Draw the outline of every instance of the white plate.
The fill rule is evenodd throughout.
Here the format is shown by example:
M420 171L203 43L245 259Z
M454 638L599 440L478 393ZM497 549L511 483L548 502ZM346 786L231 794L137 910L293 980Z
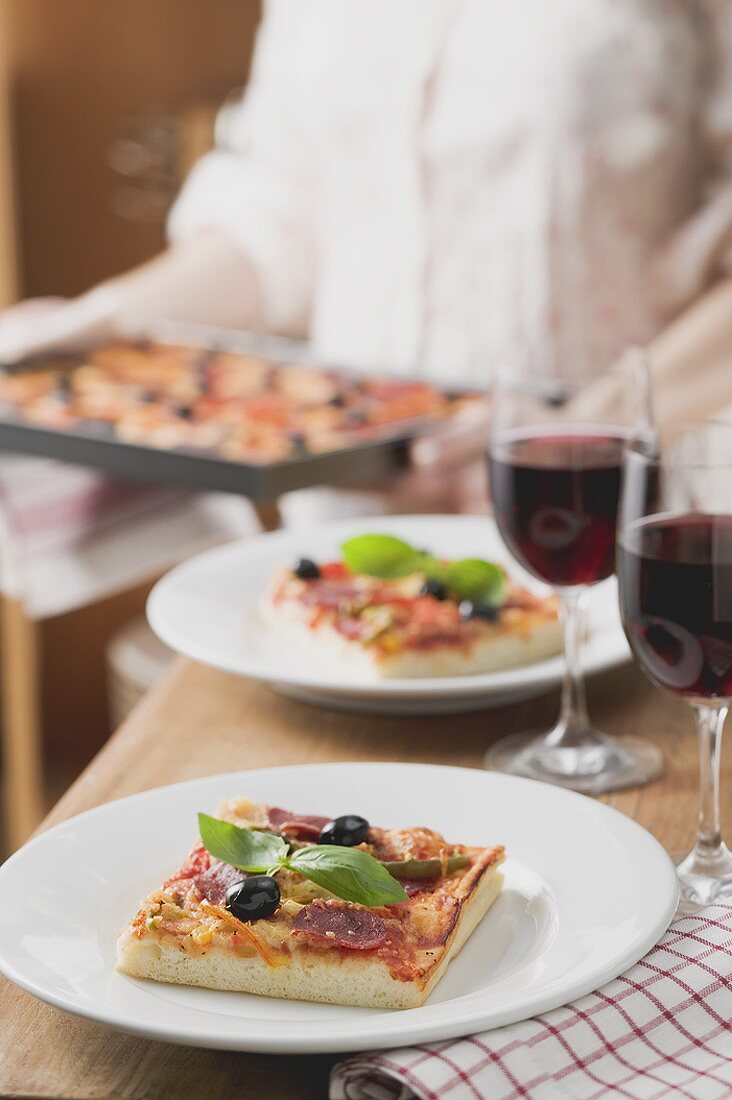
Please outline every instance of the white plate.
M258 604L273 568L303 556L321 560L336 557L342 541L352 535L370 531L393 533L414 544L448 556L484 556L504 563L512 574L537 591L547 591L510 560L492 520L484 517L446 516L374 517L323 524L316 529L278 531L210 550L173 569L155 586L148 602L148 618L157 635L173 649L211 666L270 683L282 692L312 702L349 709L415 714L466 710L503 704L549 690L561 680L564 664L561 656L501 672L469 676L372 682L349 669L334 668L274 633L259 617ZM586 673L612 668L629 657L629 649L619 621L615 580L608 581L591 592L588 642L583 656Z
M17 984L60 1009L147 1037L214 1048L288 1053L357 1050L444 1039L510 1023L558 1006L603 984L637 961L661 936L676 909L677 889L674 867L657 842L636 823L604 805L559 788L478 770L403 764L332 764L232 773L163 788L112 803L65 822L27 844L0 869L0 968ZM116 933L133 914L138 900L179 865L195 830L196 811L213 811L222 799L242 795L302 812L358 812L382 826L431 825L454 841L480 845L503 841L509 854L504 891L424 1007L400 1012L283 1001L134 980L113 971Z

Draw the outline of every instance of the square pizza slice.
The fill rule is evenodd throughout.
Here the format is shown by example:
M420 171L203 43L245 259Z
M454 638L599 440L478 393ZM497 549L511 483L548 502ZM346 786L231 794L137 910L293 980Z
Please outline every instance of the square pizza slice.
M373 906L350 902L295 870L282 868L271 877L250 874L212 855L199 841L178 870L147 900L119 937L117 969L133 977L290 999L387 1008L408 1008L421 1006L501 891L504 848L451 844L430 828L383 829L352 815L334 819L299 814L237 798L220 807L218 825L226 821L261 845L266 840L278 844L303 865L328 841L327 855L340 843L364 854L401 886L399 903Z
M494 672L541 660L561 652L562 642L556 598L538 596L506 578L500 604L454 597L448 586L429 577L420 569L399 578L386 579L355 572L342 560L319 563L303 559L292 568L278 568L260 604L262 617L271 628L333 667L348 668L369 679L445 677ZM451 563L442 561L439 568L447 572Z

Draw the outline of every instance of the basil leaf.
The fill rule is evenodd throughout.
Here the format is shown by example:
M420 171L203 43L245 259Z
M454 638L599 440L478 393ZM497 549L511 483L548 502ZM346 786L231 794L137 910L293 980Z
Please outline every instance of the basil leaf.
M424 560L424 555L399 538L383 534L368 534L349 539L341 545L341 549L345 563L355 573L386 579L393 579L406 576L420 569Z
M343 900L370 907L376 907L404 902L408 897L403 888L375 858L363 850L332 845L319 845L296 850L288 860L288 866Z
M266 832L255 831L215 818L203 813L198 813L198 821L201 838L204 846L210 854L221 861L244 871L264 872L284 858L288 851L288 843L280 837Z
M446 582L451 591L461 599L465 599L498 605L504 602L506 593L506 573L499 565L480 559L469 558L456 561L448 565L446 572Z

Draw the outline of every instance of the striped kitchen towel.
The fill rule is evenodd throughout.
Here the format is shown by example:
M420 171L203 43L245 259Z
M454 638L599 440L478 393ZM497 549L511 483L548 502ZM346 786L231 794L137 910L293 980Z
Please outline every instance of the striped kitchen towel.
M41 620L101 599L154 576L181 559L214 544L258 531L259 525L249 503L223 494L202 494L129 483L104 476L92 470L49 460L2 454L0 458L0 592L21 601L29 617Z

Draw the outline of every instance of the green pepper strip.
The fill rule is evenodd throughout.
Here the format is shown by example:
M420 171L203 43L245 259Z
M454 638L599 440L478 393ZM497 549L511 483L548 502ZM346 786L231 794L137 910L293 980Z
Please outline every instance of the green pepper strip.
M382 864L393 877L408 879L427 879L440 877L443 873L447 875L470 864L470 857L463 855L456 855L448 858L445 862L438 859L395 861L384 861Z

